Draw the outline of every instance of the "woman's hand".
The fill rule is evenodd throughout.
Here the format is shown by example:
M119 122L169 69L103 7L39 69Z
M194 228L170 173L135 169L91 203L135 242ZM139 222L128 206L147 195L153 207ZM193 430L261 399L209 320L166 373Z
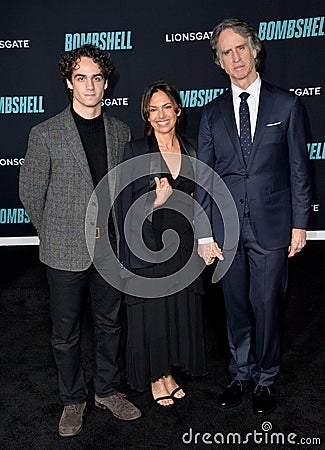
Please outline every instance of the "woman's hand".
M155 177L156 187L156 198L154 202L154 208L156 208L159 206L163 205L172 194L173 192L172 188L169 183L167 177L159 179L158 177Z

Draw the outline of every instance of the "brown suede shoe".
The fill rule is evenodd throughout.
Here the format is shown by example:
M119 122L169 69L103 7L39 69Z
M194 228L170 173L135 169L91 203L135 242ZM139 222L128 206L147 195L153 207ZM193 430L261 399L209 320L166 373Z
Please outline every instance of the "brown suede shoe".
M59 423L59 427L58 431L61 436L66 437L74 436L80 432L82 428L83 422L83 417L86 413L86 402L83 403L65 406Z
M129 421L137 419L141 417L141 413L139 409L135 407L132 403L127 400L125 394L120 393L116 393L108 397L102 398L98 397L95 393L95 405L102 409L109 409L115 417L121 420Z

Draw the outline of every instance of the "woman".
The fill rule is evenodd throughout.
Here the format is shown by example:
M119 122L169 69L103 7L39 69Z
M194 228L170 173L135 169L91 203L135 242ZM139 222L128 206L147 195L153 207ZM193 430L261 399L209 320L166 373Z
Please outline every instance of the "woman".
M146 206L151 212L143 223L142 231L143 239L149 249L157 252L163 248L162 234L169 229L174 229L178 233L179 241L177 252L167 261L154 263L142 260L133 254L124 241L122 253L126 267L138 276L156 279L166 277L180 270L193 254L194 237L192 228L193 208L194 170L190 159L183 155L195 157L195 149L189 140L178 135L175 128L181 113L181 98L175 87L165 81L158 81L146 88L142 98L142 116L145 122L145 137L126 145L125 160L142 155L154 155L158 156L154 163L148 162L148 176L144 176L131 183L122 196L123 224L129 207L143 194L147 195ZM153 293L147 298L127 294L125 298L127 306L128 329L127 352L127 368L128 382L132 388L143 392L150 383L154 400L161 406L172 406L175 400L184 398L185 393L172 376L170 370L175 365L189 375L201 376L207 373L204 346L201 304L202 287L200 278L189 281L189 286L180 290L166 283L166 294L157 296ZM183 192L182 203L190 217L187 219L175 209L179 208L176 192ZM133 222L131 217L131 230L137 228ZM132 235L130 242L132 246Z

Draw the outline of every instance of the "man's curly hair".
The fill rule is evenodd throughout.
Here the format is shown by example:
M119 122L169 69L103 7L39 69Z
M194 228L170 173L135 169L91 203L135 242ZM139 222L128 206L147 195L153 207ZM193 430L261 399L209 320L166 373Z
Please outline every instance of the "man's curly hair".
M102 50L95 46L91 44L86 44L81 47L75 49L62 55L59 60L59 67L60 73L66 84L66 79L72 82L72 74L74 70L78 67L79 60L83 57L87 57L92 59L100 68L106 81L107 81L114 70L114 66L110 59L110 54L108 51ZM71 98L71 90L67 88L67 84L66 88L69 95Z

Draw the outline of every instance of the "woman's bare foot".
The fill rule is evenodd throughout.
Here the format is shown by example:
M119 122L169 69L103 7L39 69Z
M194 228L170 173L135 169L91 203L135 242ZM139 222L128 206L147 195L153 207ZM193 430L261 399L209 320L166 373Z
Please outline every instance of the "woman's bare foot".
M169 394L170 396L174 391L174 393L172 396L172 398L181 399L185 397L185 393L178 385L171 375L166 376L168 377L163 377L165 384Z
M165 384L165 378L161 378L156 381L157 382L152 382L151 385L152 394L154 399L159 405L164 406L170 406L174 404L173 400L170 396L170 394Z

